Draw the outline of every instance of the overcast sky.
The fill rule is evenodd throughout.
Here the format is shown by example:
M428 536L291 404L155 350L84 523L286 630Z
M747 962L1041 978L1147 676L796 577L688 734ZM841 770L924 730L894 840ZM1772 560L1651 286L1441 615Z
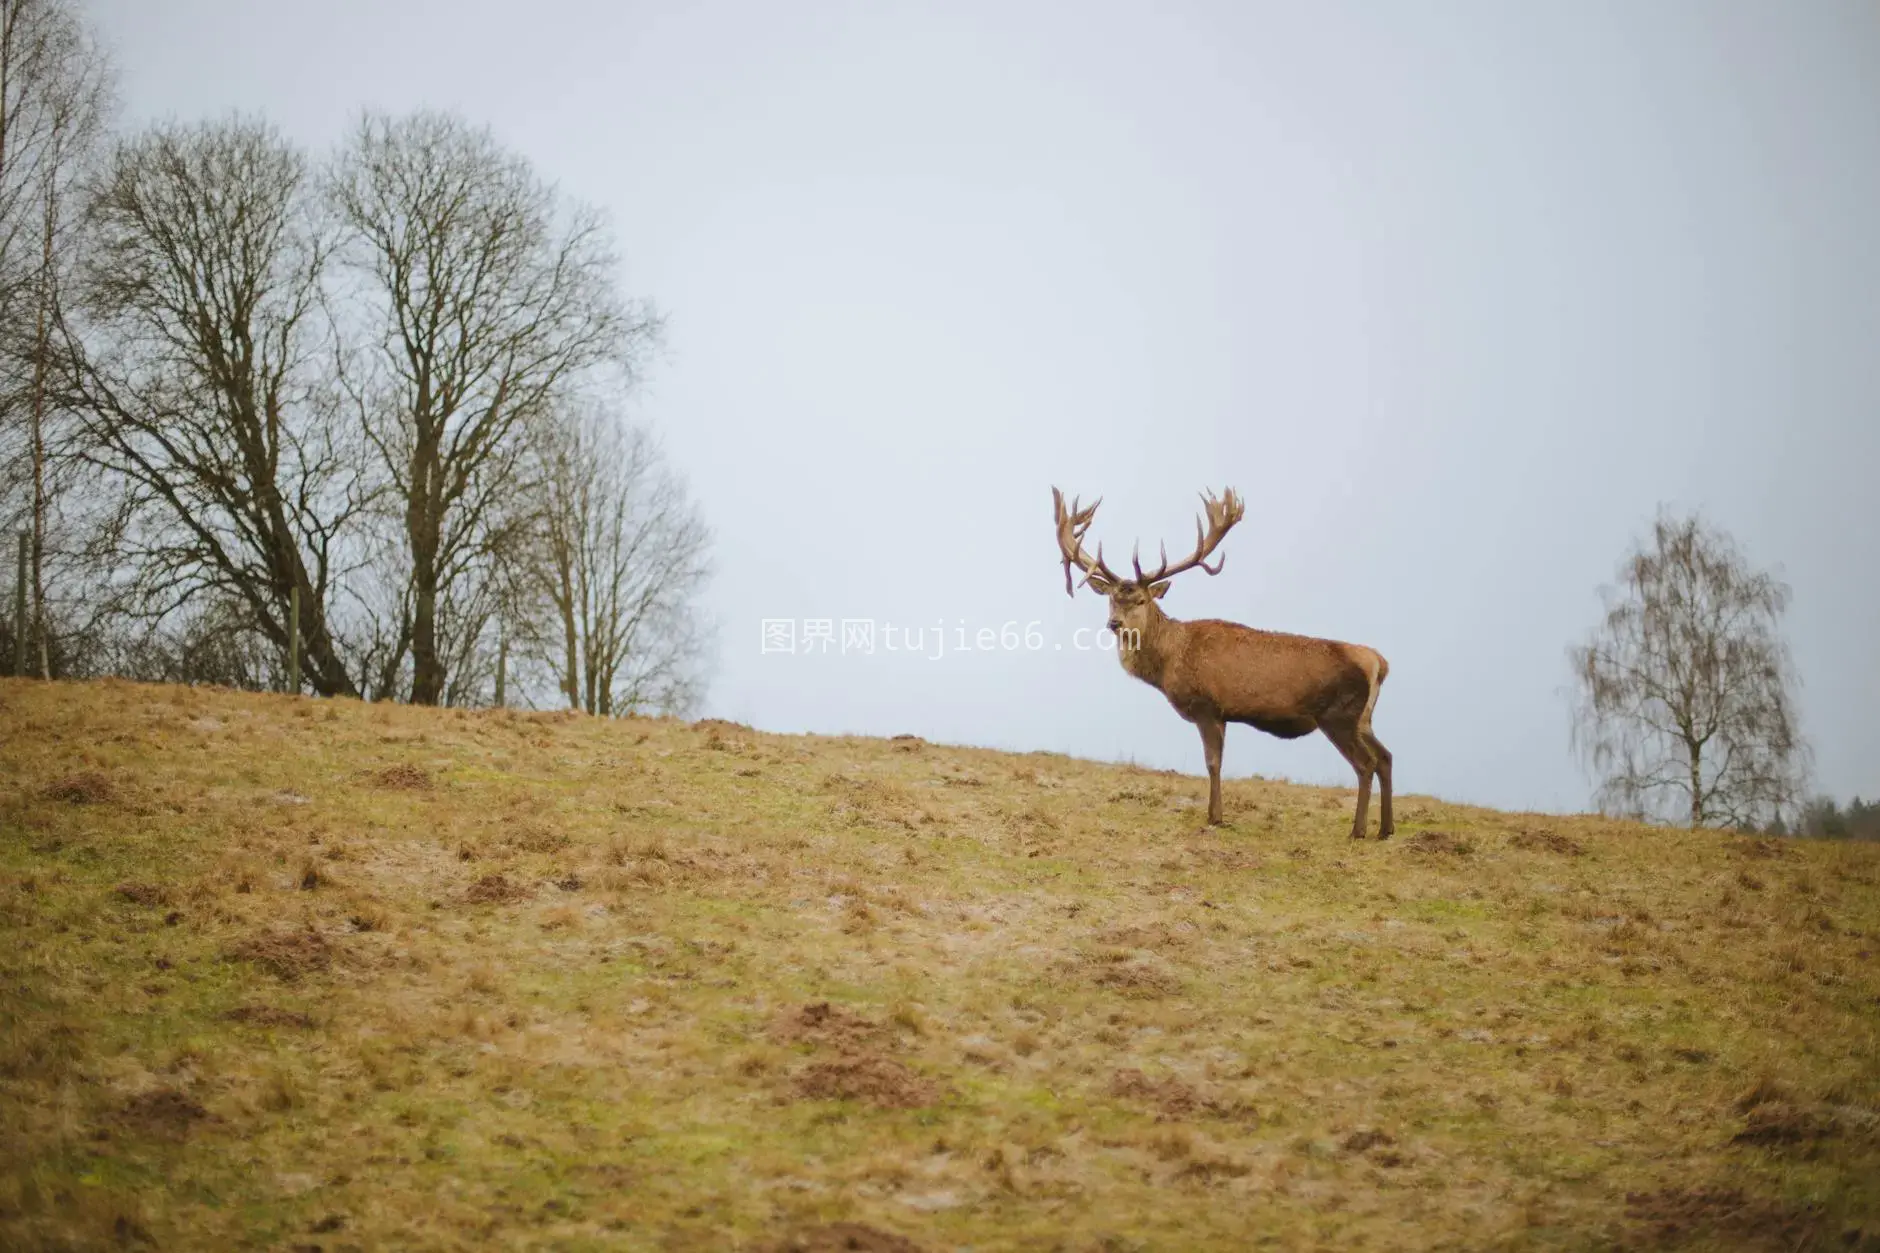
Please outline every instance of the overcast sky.
M1102 602L1065 596L1048 514L1050 485L1105 499L1093 532L1111 552L1191 543L1198 488L1234 485L1248 501L1221 576L1185 575L1163 602L1169 612L1367 642L1391 660L1375 721L1404 791L1534 810L1584 808L1589 790L1568 750L1565 649L1595 622L1598 590L1660 503L1703 509L1795 590L1789 626L1821 786L1880 795L1880 6L1866 0L1744 3L1030 3L612 2L601 0L92 0L121 68L125 123L257 110L318 151L332 146L362 108L447 107L486 123L568 192L609 210L626 260L626 286L669 316L668 347L637 400L715 527L721 655L707 710L766 729L896 734L1202 769L1196 732L1077 630L1102 624ZM1225 770L1349 784L1350 772L1322 738L1286 743L1232 728ZM761 620L874 621L874 656L764 654ZM1018 648L958 652L959 637L1011 623ZM887 627L925 629L925 656L886 652Z

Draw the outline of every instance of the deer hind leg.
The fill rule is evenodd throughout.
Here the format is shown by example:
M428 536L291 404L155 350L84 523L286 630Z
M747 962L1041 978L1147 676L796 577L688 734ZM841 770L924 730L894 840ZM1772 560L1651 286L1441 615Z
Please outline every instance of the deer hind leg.
M1358 777L1358 794L1351 835L1351 839L1364 839L1366 830L1373 774L1377 766L1365 737L1354 725L1341 722L1323 722L1320 728L1353 768Z
M1368 750L1378 780L1380 793L1380 815L1379 840L1388 839L1394 832L1392 772L1392 756L1372 730L1371 721L1381 685L1388 668L1380 656L1370 681L1366 701L1357 721L1356 730L1362 744Z
M1221 763L1224 743L1225 725L1221 720L1213 718L1203 718L1196 721L1201 734L1209 777L1209 800L1208 825L1222 825Z
M1361 733L1372 755L1380 791L1380 816L1379 839L1388 839L1394 832L1392 797L1391 753L1366 726Z

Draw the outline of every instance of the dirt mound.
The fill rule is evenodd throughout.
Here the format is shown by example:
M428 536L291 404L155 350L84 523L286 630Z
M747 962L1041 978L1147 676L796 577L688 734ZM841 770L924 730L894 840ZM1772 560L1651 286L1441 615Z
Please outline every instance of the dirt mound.
M229 950L229 956L255 964L285 982L293 982L310 973L323 972L331 967L334 955L334 946L319 932L308 930L299 932L270 931L259 934L239 943Z
M1736 842L1736 850L1740 855L1751 858L1780 860L1793 857L1792 850L1784 845L1780 840L1770 839L1749 838Z
M753 729L742 724L716 719L706 719L694 724L695 728L706 733L702 745L707 750L737 754L746 753L753 747L751 741L745 737L754 734Z
M779 1242L763 1247L763 1253L922 1253L922 1247L903 1236L859 1223L839 1222L808 1228L785 1237Z
M1226 1101L1208 1095L1180 1078L1171 1075L1152 1079L1139 1069L1126 1067L1115 1072L1109 1090L1111 1095L1143 1101L1157 1108L1161 1116L1173 1119L1183 1119L1199 1117L1242 1118L1252 1115L1250 1107L1239 1101Z
M311 1016L301 1012L260 1005L244 1005L228 1011L224 1016L224 1020L260 1026L273 1026L311 1029L317 1024Z
M1475 850L1474 842L1468 837L1456 832L1440 830L1425 830L1410 838L1406 843L1411 850L1422 853L1461 856L1472 855Z
M1727 1237L1730 1247L1757 1249L1798 1249L1824 1246L1821 1217L1814 1207L1791 1207L1750 1197L1734 1187L1669 1188L1653 1193L1627 1193L1627 1216L1640 1226L1644 1247L1683 1247L1697 1244L1705 1237Z
M1194 935L1159 922L1147 926L1131 925L1107 928L1096 932L1092 937L1097 943L1122 948L1152 950L1167 948L1186 948L1194 942Z
M1860 1107L1772 1100L1754 1103L1745 1110L1745 1126L1733 1139L1736 1143L1801 1150L1805 1156L1811 1156L1821 1141L1844 1139L1880 1141L1880 1114Z
M1388 1133L1378 1129L1363 1128L1353 1132L1344 1139L1341 1146L1344 1151L1352 1153L1363 1153L1378 1147L1386 1147L1395 1143L1394 1138Z
M1096 967L1090 978L1096 985L1126 997L1137 999L1154 999L1178 994L1184 988L1180 977L1164 963L1150 956L1127 953L1101 954L1091 963Z
M410 790L429 791L435 786L432 776L425 770L409 764L399 764L376 771L368 779L374 787L392 790Z
M1200 863L1218 870L1230 872L1243 871L1257 871L1263 867L1265 861L1256 854L1243 850L1204 847L1191 850L1191 855Z
M74 805L107 803L115 797L116 789L112 782L96 770L69 775L46 786L41 793L45 799Z
M515 903L529 898L533 893L527 886L510 881L503 875L499 873L482 876L465 891L464 898L468 904L506 904Z
M1568 856L1582 856L1585 852L1584 847L1575 840L1550 828L1530 828L1519 829L1508 841L1512 847L1526 851L1547 852Z
M706 718L692 724L694 729L710 733L714 732L737 735L745 735L756 734L753 727L738 722L714 718Z
M170 899L168 891L160 886L140 883L127 882L118 885L115 890L116 895L125 900L141 906L154 907L168 904Z
M1381 1129L1370 1127L1361 1127L1348 1134L1340 1143L1342 1151L1356 1155L1365 1155L1371 1164L1388 1168L1400 1167L1408 1164L1411 1159L1408 1152L1395 1148L1397 1141L1391 1134Z
M849 1054L834 1060L814 1062L797 1075L794 1085L795 1096L808 1100L855 1100L890 1109L913 1109L934 1104L941 1096L940 1085L921 1076L898 1061L869 1054Z
M1839 1122L1830 1112L1778 1101L1760 1104L1747 1112L1744 1129L1733 1137L1734 1142L1766 1146L1808 1144L1816 1141L1838 1137L1843 1132Z
M566 834L550 826L537 823L523 823L504 832L500 841L509 848L525 853L542 853L557 852L568 847L572 841Z
M178 1139L185 1137L196 1124L211 1120L211 1115L194 1099L176 1089L160 1088L134 1096L117 1112L116 1121L133 1132L157 1138Z
M878 1040L884 1033L884 1027L870 1019L827 1001L821 1001L782 1011L773 1020L769 1029L770 1037L782 1043L804 1043L842 1047L856 1047Z

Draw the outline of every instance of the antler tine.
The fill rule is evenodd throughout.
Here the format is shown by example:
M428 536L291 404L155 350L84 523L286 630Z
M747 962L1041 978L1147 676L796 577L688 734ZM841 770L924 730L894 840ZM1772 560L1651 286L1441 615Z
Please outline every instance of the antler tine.
M1200 493L1211 525L1221 523L1230 504L1237 507L1238 502L1231 488L1225 490L1225 500L1217 501L1210 492ZM1212 568L1203 560L1196 564L1211 576L1218 575L1224 567L1225 557L1224 552ZM1197 516L1197 549L1205 543L1201 519ZM1222 531L1240 519L1237 511L1232 521L1226 521Z
M1199 567L1211 575L1217 575L1224 566L1224 554L1211 567L1206 560L1220 544L1229 530L1240 521L1244 513L1244 505L1232 488L1227 488L1219 500L1210 492L1202 492L1206 524L1204 528L1202 516L1196 518L1197 536L1195 553L1171 568L1168 564L1164 546L1161 567L1144 580L1139 568L1138 577L1145 585L1161 581L1192 568Z
M1082 549L1081 539L1090 526L1101 500L1100 496L1090 507L1080 508L1081 498L1073 498L1067 511L1060 489L1053 486L1053 493L1057 536L1065 573L1067 596L1076 594L1070 568L1074 564L1084 571L1084 583L1088 584L1092 575L1099 575L1112 583L1121 581L1103 563L1100 544L1097 557L1093 559Z
M1157 581L1161 576L1152 576L1146 580L1139 559L1139 541L1132 553L1132 564L1137 582L1146 585ZM1159 543L1160 567L1165 570L1168 564L1168 559L1165 541Z

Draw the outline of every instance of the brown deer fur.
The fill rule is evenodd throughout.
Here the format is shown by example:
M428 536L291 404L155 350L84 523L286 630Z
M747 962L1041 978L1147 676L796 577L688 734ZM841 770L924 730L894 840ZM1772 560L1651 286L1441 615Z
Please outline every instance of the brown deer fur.
M1097 507L1066 509L1061 493L1052 489L1068 590L1074 595L1068 568L1074 563L1085 571L1085 582L1110 600L1109 628L1117 634L1120 663L1128 673L1162 691L1178 714L1200 730L1210 781L1209 824L1222 823L1220 770L1226 723L1241 723L1286 740L1322 731L1352 766L1359 780L1352 839L1365 835L1373 774L1380 788L1380 840L1393 834L1391 755L1371 730L1371 716L1389 665L1379 653L1365 646L1255 629L1222 620L1183 621L1166 616L1158 604L1174 575L1196 566L1214 575L1222 568L1204 561L1242 514L1242 504L1230 488L1219 501L1207 496L1208 530L1199 529L1196 555L1170 568L1165 556L1160 568L1145 575L1137 561L1133 580L1122 578L1083 551L1080 541Z

